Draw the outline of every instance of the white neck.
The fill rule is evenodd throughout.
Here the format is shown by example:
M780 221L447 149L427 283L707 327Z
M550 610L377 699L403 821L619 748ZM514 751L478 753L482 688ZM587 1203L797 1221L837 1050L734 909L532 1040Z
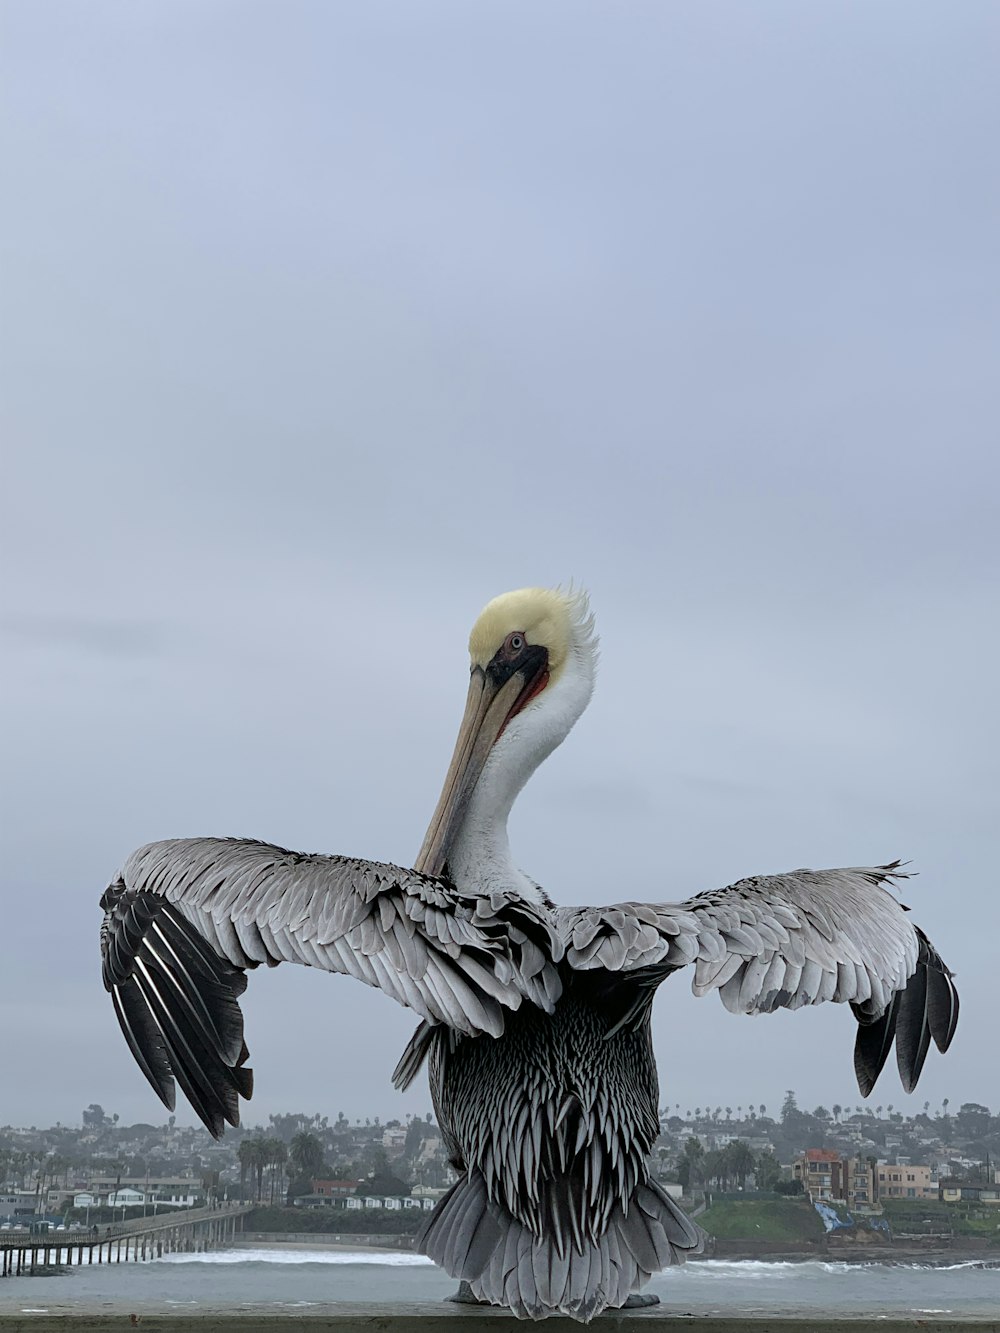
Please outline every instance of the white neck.
M537 885L513 865L506 824L515 799L540 763L562 742L588 704L594 685L596 662L592 644L573 642L559 677L513 719L493 747L469 803L465 818L456 834L447 858L451 879L459 889L474 893L505 892L541 902L545 899Z

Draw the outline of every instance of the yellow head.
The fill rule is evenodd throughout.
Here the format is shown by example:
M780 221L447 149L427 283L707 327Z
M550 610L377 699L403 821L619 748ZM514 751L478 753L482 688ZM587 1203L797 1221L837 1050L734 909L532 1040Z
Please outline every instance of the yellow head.
M479 616L470 634L469 648L472 665L486 669L513 636L521 636L529 646L547 649L549 680L556 679L564 666L576 625L584 625L589 638L591 632L585 594L542 588L525 588L503 594L490 601Z
M511 799L540 760L561 741L590 697L597 646L585 593L528 587L493 598L477 619L470 636L471 676L466 708L442 794L417 861L417 868L432 875L440 873L467 813L474 790L502 736Z

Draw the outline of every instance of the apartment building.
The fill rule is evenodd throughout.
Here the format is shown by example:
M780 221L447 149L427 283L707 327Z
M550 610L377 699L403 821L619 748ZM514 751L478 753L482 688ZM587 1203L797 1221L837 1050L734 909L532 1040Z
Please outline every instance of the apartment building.
M931 1167L924 1165L896 1165L879 1163L877 1167L877 1194L880 1199L937 1199L939 1190L938 1181Z
M811 1200L824 1200L843 1203L856 1210L862 1211L876 1207L878 1199L878 1184L875 1169L869 1159L861 1157L844 1157L830 1149L807 1149L793 1164L793 1176L802 1182L804 1191Z

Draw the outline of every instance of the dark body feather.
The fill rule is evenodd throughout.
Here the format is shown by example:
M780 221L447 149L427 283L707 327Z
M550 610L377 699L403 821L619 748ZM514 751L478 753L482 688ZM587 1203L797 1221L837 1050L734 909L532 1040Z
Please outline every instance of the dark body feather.
M440 1026L425 1034L432 1096L453 1166L464 1175L426 1225L417 1245L454 1276L469 1281L476 1295L536 1319L556 1309L583 1319L620 1304L655 1271L702 1247L702 1234L648 1177L646 1158L658 1133L658 1081L650 1034L648 999L630 1023L615 1029L608 988L623 989L599 975L566 975L564 992L551 1016L526 1005L509 1017L501 1038L468 1038Z

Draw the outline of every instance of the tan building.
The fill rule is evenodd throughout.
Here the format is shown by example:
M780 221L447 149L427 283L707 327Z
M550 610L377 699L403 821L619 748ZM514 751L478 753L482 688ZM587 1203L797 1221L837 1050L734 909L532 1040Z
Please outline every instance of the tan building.
M877 1194L880 1199L938 1199L938 1182L929 1166L923 1165L894 1165L879 1163L877 1169Z
M793 1177L802 1181L804 1191L811 1200L820 1199L845 1203L852 1208L862 1210L877 1207L878 1191L874 1169L866 1158L843 1157L835 1151L827 1149L807 1149L793 1164Z
M807 1149L793 1164L793 1177L801 1181L805 1192L811 1199L846 1200L845 1161L836 1151L826 1149Z
M850 1207L862 1211L878 1208L878 1195L875 1163L866 1158L848 1158L848 1192L847 1201Z
M881 1162L876 1165L869 1159L844 1157L830 1149L807 1149L793 1164L794 1178L802 1181L804 1191L812 1199L824 1199L843 1202L856 1209L875 1208L885 1199L938 1199L939 1183L932 1168L925 1165L897 1165Z

